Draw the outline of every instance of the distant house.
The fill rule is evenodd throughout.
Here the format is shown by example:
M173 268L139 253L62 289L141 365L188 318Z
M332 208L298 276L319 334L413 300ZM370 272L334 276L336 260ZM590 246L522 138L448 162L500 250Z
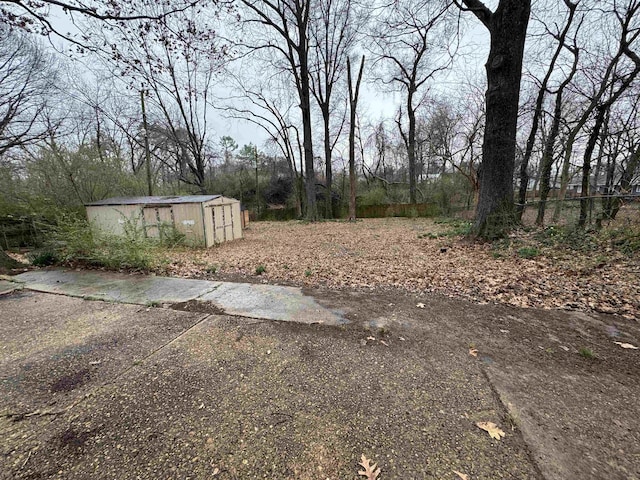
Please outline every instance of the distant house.
M195 246L211 246L243 237L243 218L239 201L219 195L197 195L193 196L156 196L134 197L117 197L86 204L87 216L90 222L102 232L123 236L127 223L134 222L143 229L145 237L160 238L167 228L172 228L185 235L188 241Z
M636 176L632 181L628 191L624 192L620 192L620 174L616 174L613 180L613 184L614 194L622 194L632 196L640 196L640 176ZM607 193L606 173L601 173L596 182L594 182L595 178L593 175L590 182L590 190L592 195L602 195ZM577 178L568 183L567 190L567 194L582 195L582 178Z

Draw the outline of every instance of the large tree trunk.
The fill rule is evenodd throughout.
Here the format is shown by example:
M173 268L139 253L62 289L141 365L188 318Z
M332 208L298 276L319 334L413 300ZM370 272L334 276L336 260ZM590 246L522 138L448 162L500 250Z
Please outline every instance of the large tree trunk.
M465 5L473 11L489 30L491 38L490 53L486 64L487 78L486 107L486 121L483 145L483 159L480 174L480 191L473 229L477 236L488 239L500 237L514 224L514 201L513 177L515 165L516 141L516 133L524 47L532 0L501 0L495 12L491 12L483 3L477 0L464 0Z
M561 87L557 94L555 107L553 121L550 133L546 141L543 153L541 165L540 184L540 201L536 221L536 225L542 226L544 222L546 203L550 191L551 171L554 160L553 156L553 152L556 139L559 133L562 111L562 98L564 87Z
M349 221L356 221L356 183L355 160L355 132L357 113L357 104L359 95L359 91L365 60L363 55L361 61L358 76L354 87L353 83L350 60L347 58L347 75L349 94L350 115L349 136L349 174L350 188L349 211Z
M583 159L583 169L581 185L580 211L578 225L580 227L584 227L586 223L590 205L592 200L590 187L591 181L591 161L593 153L595 149L600 132L604 123L606 108L599 108L596 117L595 123L588 140Z
M329 104L323 106L322 111L324 126L324 141L325 163L326 194L325 211L325 218L329 219L333 218L332 186L332 157L330 131L330 119Z
M413 89L412 85L409 89L407 100L407 111L409 122L409 126L407 148L409 167L409 195L411 204L417 204L416 189L416 121L415 110L413 106Z
M310 86L306 43L301 38L299 51L300 65L300 106L302 113L305 174L306 206L305 218L310 221L317 221L318 215L316 197L316 183L313 154L312 131L312 125L310 101Z

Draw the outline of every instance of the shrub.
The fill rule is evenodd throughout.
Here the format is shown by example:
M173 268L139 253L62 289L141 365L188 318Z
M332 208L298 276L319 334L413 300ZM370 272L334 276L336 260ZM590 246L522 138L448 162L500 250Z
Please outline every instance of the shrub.
M256 268L255 273L258 275L260 275L266 272L266 268L264 265L260 265Z
M214 274L217 272L217 268L219 268L215 265L211 264L207 266L205 270L207 273Z
M85 218L73 215L67 215L59 218L57 224L52 233L52 239L48 247L54 253L58 262L69 262L76 261L98 266L103 266L111 269L126 268L141 269L145 270L153 267L157 251L158 242L152 239L145 238L143 229L139 224L138 217L125 218L123 226L123 235L110 235L97 232Z
M31 252L28 256L29 260L32 265L41 267L45 266L49 266L54 264L58 262L58 257L55 252L49 249L48 249Z

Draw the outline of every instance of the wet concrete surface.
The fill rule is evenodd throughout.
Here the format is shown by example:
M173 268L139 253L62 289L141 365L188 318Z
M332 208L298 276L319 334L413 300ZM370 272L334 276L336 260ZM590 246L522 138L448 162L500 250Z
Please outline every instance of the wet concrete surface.
M101 300L142 305L156 305L196 301L211 302L224 312L234 315L254 318L305 323L320 323L328 325L337 325L345 322L341 315L317 304L312 297L304 295L300 288L257 284L223 282L140 275L131 275L106 272L94 272L59 270L35 270L15 276L16 282L21 282L30 290Z
M19 284L12 282L0 279L0 295L5 294L7 294L12 292L18 288L22 288Z

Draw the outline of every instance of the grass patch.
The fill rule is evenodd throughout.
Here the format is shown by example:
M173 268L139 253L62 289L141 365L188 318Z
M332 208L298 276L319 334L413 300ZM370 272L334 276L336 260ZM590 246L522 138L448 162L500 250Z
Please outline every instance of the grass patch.
M256 275L261 275L266 272L266 267L263 265L258 265L255 270Z
M581 347L578 352L580 356L584 357L583 358L591 360L596 358L596 356L594 352L590 349L586 347Z
M431 232L419 235L418 238L424 238L435 239L445 237L451 237L466 236L471 233L472 226L472 222L454 218L442 218L434 220L434 224L446 226L446 228L443 232L437 233Z
M540 255L540 251L535 247L522 247L517 250L517 253L518 257L526 259L531 259L535 258Z

